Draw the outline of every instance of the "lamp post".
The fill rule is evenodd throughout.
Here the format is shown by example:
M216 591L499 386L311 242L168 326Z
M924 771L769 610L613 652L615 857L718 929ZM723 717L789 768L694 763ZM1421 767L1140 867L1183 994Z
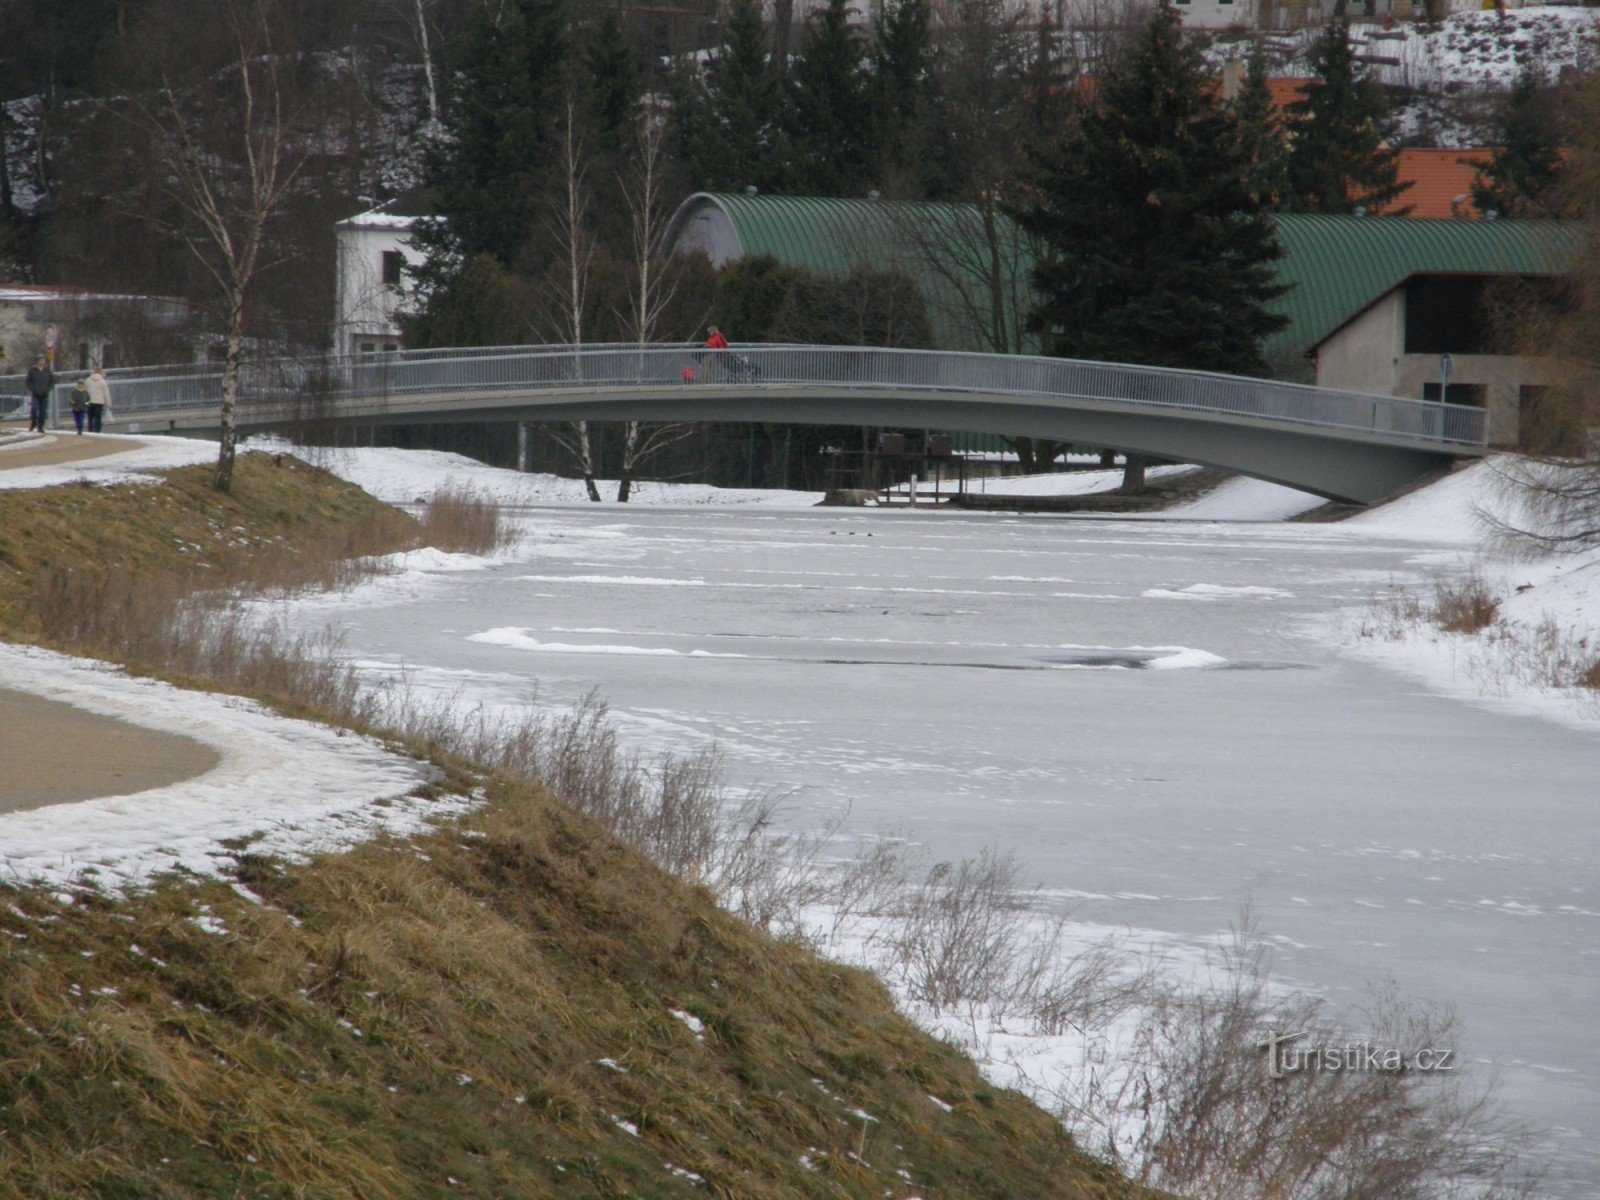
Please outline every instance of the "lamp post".
M1441 356L1439 363L1439 370L1441 383L1440 390L1440 400L1441 404L1448 402L1448 388L1452 365L1452 359L1450 353L1446 353Z

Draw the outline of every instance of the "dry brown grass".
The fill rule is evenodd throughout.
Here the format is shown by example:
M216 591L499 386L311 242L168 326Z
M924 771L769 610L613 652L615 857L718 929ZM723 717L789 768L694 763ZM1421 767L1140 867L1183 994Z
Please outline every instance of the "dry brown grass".
M1481 575L1474 574L1458 580L1437 580L1434 586L1434 596L1430 616L1433 623L1446 632L1470 634L1480 632L1493 624L1499 613L1499 598Z
M1137 1190L1081 1157L1053 1119L1015 1095L988 1087L965 1058L906 1024L870 975L834 966L744 925L529 785L493 780L479 814L421 838L378 842L299 868L241 855L240 877L258 903L222 884L168 884L129 902L8 890L0 917L0 1197L422 1196L726 1196L752 1199L921 1193L955 1197L1131 1197ZM704 1023L698 1036L675 1010Z
M457 487L443 488L429 500L421 516L423 543L448 551L484 555L495 553L508 545L512 537L511 529L503 518L498 504L480 493Z

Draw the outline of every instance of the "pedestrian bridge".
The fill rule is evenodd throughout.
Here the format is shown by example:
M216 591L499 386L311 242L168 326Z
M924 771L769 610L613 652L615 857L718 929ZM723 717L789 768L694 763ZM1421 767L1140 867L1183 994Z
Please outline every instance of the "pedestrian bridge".
M1481 408L1333 391L1272 381L1116 364L995 354L782 345L748 346L721 355L692 346L651 344L584 347L519 347L413 351L339 358L253 362L243 369L236 420L240 431L290 429L308 421L357 426L476 421L707 421L891 427L1008 434L1098 446L1220 467L1345 501L1373 503L1460 459L1485 453L1488 415ZM110 371L115 429L201 435L217 431L221 376L216 365Z

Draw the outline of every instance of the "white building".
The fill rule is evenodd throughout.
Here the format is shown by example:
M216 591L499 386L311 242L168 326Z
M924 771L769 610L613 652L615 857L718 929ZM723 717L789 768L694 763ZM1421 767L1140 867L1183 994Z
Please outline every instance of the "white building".
M410 273L424 258L410 240L421 212L403 197L340 222L335 226L338 272L336 283L334 353L370 353L403 349L397 315Z

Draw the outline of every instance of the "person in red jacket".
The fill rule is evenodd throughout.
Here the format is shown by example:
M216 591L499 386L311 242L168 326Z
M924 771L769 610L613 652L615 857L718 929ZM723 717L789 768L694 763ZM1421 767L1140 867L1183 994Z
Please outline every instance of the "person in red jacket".
M707 350L726 351L729 347L729 342L717 326L711 325L709 329L706 345Z

